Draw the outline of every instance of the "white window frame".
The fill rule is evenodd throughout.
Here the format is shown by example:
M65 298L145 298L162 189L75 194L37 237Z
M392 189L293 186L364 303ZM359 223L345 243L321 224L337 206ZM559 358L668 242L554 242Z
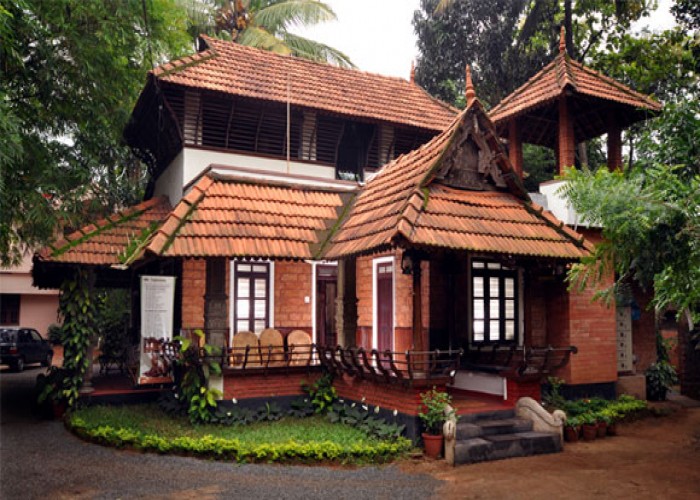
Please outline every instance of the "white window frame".
M274 314L275 312L275 304L274 300L275 294L275 270L274 261L270 260L233 259L229 260L229 271L230 278L229 285L229 342L232 346L235 329L234 318L235 297L236 267L236 263L264 263L269 264L269 328L275 328Z
M377 286L378 266L382 264L392 263L392 325L391 350L395 351L396 309L396 261L395 256L386 256L382 257L374 258L372 262L372 322L372 349L378 349L378 299Z

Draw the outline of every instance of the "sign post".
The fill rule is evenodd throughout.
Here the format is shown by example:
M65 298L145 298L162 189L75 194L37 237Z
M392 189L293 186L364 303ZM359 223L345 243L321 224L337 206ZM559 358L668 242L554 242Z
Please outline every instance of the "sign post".
M164 343L172 341L175 285L175 277L163 276L141 276L141 342L140 349L139 384L148 384L169 383L173 382L172 372L169 362L164 356Z

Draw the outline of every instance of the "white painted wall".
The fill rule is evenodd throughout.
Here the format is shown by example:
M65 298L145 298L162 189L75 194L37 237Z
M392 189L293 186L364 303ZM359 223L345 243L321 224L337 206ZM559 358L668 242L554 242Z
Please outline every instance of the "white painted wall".
M450 386L458 389L494 395L501 396L505 399L507 398L506 387L506 379L498 375L478 372L466 371L461 370L455 374L454 383Z
M540 184L539 190L546 201L545 209L551 211L553 215L566 224L573 227L596 227L582 220L582 219L569 204L566 198L560 191L564 188L566 181L562 180L554 180Z
M182 150L160 176L156 182L154 193L155 197L164 195L168 197L171 205L174 207L178 201L182 198L184 182L184 150Z

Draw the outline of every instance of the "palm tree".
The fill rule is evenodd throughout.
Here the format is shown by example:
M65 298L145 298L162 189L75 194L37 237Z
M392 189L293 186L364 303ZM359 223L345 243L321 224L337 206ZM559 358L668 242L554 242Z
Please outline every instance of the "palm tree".
M179 0L187 10L190 22L189 31L194 37L204 33L226 39L230 39L240 44L259 48L282 54L289 54L321 62L326 62L345 67L355 67L349 57L340 51L324 44L294 34L289 31L293 26L306 26L337 19L332 9L325 3L315 0Z

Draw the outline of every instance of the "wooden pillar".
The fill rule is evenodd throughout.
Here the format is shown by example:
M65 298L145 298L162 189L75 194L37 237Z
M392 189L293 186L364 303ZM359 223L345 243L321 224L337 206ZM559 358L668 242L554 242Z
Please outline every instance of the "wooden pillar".
M344 347L352 347L356 345L357 318L356 277L356 258L348 258L338 261L338 268L337 294L336 303L336 315L337 343Z
M569 110L569 105L566 94L562 94L559 99L558 142L558 165L559 173L563 174L565 168L569 168L575 166L575 157L576 143L574 135L574 125L573 118Z
M413 284L412 292L413 296L413 316L412 320L413 340L413 349L417 351L424 351L426 348L423 335L422 312L421 273L421 260L416 256L413 260L412 272Z
M523 157L522 144L520 130L517 123L517 119L514 119L509 122L509 159L512 166L517 175L522 179L523 177Z
M611 172L616 170L622 168L622 153L621 130L614 116L610 115L608 119L607 142L607 163L608 167Z

